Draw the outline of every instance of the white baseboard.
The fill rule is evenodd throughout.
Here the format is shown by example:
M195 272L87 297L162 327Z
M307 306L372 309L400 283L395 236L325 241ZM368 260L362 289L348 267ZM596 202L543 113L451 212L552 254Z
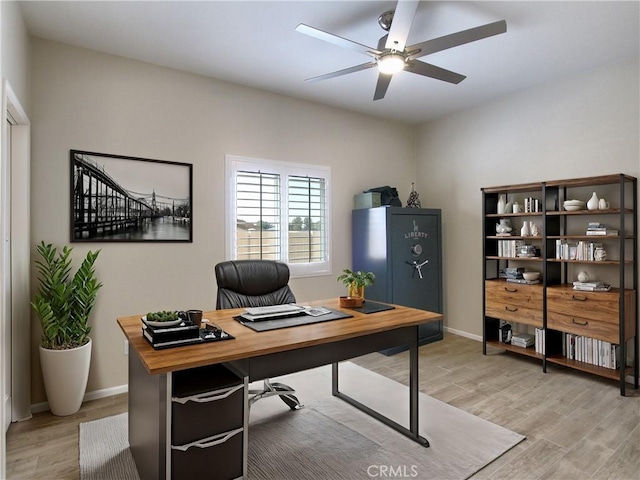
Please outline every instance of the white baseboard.
M455 334L463 337L482 342L482 336L480 335L471 334L467 332L454 329L453 329L449 327L443 327L446 332Z
M99 399L128 392L128 385L122 385L120 386L107 388L86 393L83 398L83 402ZM40 402L42 403L32 404L31 409L32 414L41 412L49 410L49 406L48 402Z

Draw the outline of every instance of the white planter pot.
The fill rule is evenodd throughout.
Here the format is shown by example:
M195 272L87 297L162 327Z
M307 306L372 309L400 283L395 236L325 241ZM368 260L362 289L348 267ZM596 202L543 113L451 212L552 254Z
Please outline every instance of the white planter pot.
M90 338L88 343L78 348L65 350L54 350L46 349L40 346L40 361L46 393L51 412L55 415L62 416L74 414L80 409L87 385L91 355L92 342Z

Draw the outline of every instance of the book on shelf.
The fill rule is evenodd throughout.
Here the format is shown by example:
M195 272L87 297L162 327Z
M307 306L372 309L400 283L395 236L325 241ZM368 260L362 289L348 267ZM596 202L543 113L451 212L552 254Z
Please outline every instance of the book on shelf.
M527 333L522 333L514 332L511 340L511 344L515 346L526 348L535 344L535 336L531 334Z
M591 287L595 287L604 286L605 284L604 282L600 281L589 281L585 282L577 281L573 281L573 286Z
M527 284L529 285L536 284L540 283L540 280L527 280L523 278L506 278L506 281L510 283Z
M604 285L596 286L585 286L575 285L573 286L573 290L580 291L601 292L606 292L611 290L611 285L609 284L602 284Z
M540 328L535 328L535 349L536 353L545 354L545 333L544 329Z
M608 229L604 228L606 229L589 229L586 231L586 235L589 236L607 236L605 235L614 236L618 236L620 232L616 229Z
M563 355L568 359L615 370L619 367L620 363L619 356L619 346L602 340L568 333L563 333Z
M555 244L556 248L555 255L556 259L568 260L591 261L598 261L596 258L596 249L603 249L603 243L597 242L580 241L576 243L571 243L558 239Z

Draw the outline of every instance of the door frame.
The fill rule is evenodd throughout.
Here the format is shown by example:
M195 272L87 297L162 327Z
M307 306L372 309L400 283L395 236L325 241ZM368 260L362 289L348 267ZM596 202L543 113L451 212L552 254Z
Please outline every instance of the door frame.
M4 401L6 383L4 361L0 371L0 423L2 427L0 476L4 477L6 452L6 431L4 427L6 420L17 421L31 418L31 340L30 285L30 122L18 98L7 80L2 78L2 100L0 110L0 120L3 126L1 133L0 180L2 184L0 191L0 234L2 262L3 268L0 272L1 306L3 316L10 319L11 338L4 338L4 328L0 328L0 347L11 348L10 411ZM11 123L11 152L6 147L7 123Z

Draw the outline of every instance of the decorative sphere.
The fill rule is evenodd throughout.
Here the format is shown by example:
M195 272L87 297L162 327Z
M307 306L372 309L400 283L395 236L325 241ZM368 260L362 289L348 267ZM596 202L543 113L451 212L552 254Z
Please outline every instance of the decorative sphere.
M578 281L583 282L588 282L590 277L589 278L589 274L585 271L580 271L578 274Z

